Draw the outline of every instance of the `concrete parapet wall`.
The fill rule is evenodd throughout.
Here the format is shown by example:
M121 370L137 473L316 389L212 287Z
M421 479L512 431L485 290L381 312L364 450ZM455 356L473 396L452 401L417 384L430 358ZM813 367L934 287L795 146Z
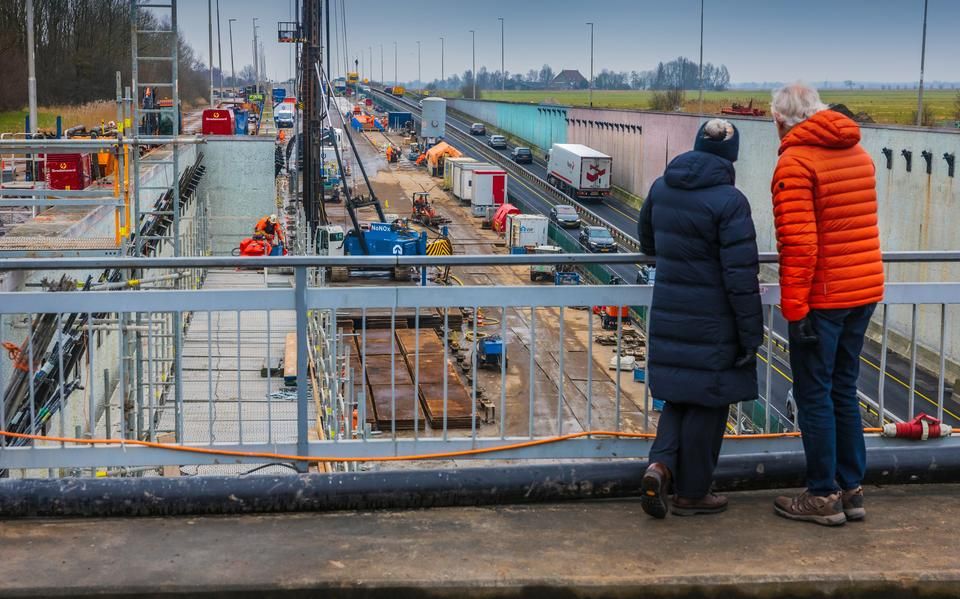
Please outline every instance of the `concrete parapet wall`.
M214 255L229 255L242 239L251 235L256 221L265 215L277 212L274 170L274 142L272 138L248 137L210 136L204 148L206 171L198 189L200 196L206 198L209 211L210 246Z

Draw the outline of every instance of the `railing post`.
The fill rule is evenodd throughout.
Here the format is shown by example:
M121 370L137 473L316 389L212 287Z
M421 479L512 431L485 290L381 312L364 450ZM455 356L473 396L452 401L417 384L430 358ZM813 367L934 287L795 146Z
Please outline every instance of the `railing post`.
M295 269L295 299L297 347L297 450L298 454L303 456L307 455L309 450L308 427L308 395L307 391L308 379L307 374L308 368L307 309L306 294L307 290L306 267L298 265ZM300 471L307 472L306 463L300 462L296 465Z

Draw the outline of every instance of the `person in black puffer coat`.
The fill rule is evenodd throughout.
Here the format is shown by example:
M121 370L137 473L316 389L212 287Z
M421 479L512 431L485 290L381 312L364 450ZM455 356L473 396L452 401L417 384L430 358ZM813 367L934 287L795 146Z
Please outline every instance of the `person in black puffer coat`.
M643 511L657 518L666 517L671 481L675 484L672 512L680 516L724 511L727 499L709 492L731 404L757 398L756 350L762 344L763 322L758 276L759 267L755 229L748 200L735 186L734 162L738 157L739 133L730 122L714 118L700 128L693 150L672 159L663 176L653 184L639 216L639 238L643 253L658 257L649 329L648 383L653 397L666 401L641 487Z

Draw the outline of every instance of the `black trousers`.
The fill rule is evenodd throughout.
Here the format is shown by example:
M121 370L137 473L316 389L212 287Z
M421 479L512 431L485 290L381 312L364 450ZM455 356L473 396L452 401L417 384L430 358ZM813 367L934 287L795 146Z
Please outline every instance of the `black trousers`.
M722 442L729 411L729 406L713 407L673 403L667 401L660 416L656 437L649 455L650 463L659 462L668 468L672 475L677 496L696 500L709 493Z

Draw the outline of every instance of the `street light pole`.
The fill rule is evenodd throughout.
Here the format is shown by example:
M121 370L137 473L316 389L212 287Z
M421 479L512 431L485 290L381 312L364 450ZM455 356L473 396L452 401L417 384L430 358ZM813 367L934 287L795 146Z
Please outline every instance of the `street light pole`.
M398 87L398 50L397 43L398 42L394 41L395 53L395 74L394 87Z
M212 18L212 4L211 0L208 0L208 31L209 53L209 84L210 88L209 95L209 105L213 107L214 80L213 73L213 59Z
M594 71L594 22L589 22L586 24L590 26L590 79L588 83L589 93L589 104L592 109L593 105L593 101Z
M699 111L700 115L703 115L703 101L704 91L703 68L703 46L704 24L704 0L701 0L700 7L700 43L699 66L699 73L698 77L699 81Z
M258 56L257 33L257 24L258 18L252 18L253 26L253 61L255 85L258 88L259 84L259 61ZM259 91L257 88L255 92Z
M231 71L232 75L232 84L235 88L237 84L236 79L234 57L232 38L232 23L238 20L236 18L232 18L228 20L229 37L230 43Z
M501 91L505 91L505 83L504 50L504 18L499 16L498 20L500 21L501 29Z
M417 81L418 89L422 89L421 74L421 41L417 40L418 56L418 76Z
M217 29L217 35L218 67L220 76L219 80L220 98L223 102L224 93L223 95L223 78L222 55L221 30L221 24L219 6L219 0L217 0L216 7Z
M383 44L380 44L381 64L381 76L380 80L381 86L384 82L384 59Z
M927 20L927 16L928 0L924 0L922 33L921 61L918 94L918 105L916 125L920 127L923 123L923 106L924 76L925 53Z
M473 81L472 92L472 99L476 100L477 75L476 71L475 54L475 30L470 30L472 37L472 77Z
M26 7L27 33L28 58L28 92L29 114L29 133L36 133L38 129L37 99L36 84L35 61L34 18L34 11L33 0L26 0Z

